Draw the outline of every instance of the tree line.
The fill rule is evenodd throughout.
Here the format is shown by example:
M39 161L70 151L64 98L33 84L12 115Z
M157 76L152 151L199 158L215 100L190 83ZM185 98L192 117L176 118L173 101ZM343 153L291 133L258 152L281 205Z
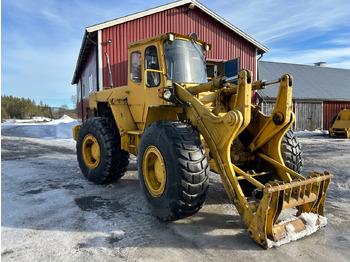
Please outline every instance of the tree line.
M41 100L37 106L34 100L27 99L10 96L2 95L1 98L1 119L25 119L37 116L47 117L52 118L53 114L51 109L48 105L43 103Z

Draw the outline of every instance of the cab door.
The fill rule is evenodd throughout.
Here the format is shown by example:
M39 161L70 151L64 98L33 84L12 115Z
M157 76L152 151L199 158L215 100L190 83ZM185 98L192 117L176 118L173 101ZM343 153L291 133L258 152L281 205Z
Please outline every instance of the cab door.
M130 110L137 125L139 130L143 129L143 124L147 115L148 108L152 106L165 104L166 102L158 97L158 89L165 84L165 77L163 74L163 66L160 59L162 56L159 47L159 43L155 42L153 45L143 46L129 50L129 83L128 88L130 92L128 96L128 103L130 107Z
M143 63L144 59L143 56L144 50L141 48L134 48L129 50L129 60L128 67L129 65L128 73L129 71L128 78L127 102L134 121L140 129L140 123L142 122L142 118L144 109L144 98L145 94L144 89L144 73L143 75L144 69Z
M148 107L163 104L166 102L158 97L158 89L163 86L164 78L162 71L162 67L160 61L160 55L158 43L157 44L148 46L145 50L145 59L144 63L145 71L145 82L146 102L145 104L146 108L145 115L146 117Z

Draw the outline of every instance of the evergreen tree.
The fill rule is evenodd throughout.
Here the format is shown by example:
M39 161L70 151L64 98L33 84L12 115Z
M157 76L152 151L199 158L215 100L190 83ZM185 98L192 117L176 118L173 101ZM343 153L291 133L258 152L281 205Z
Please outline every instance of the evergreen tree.
M7 119L11 118L20 119L30 118L34 116L40 116L52 118L53 116L51 109L48 105L40 101L39 105L36 105L34 100L27 99L23 98L19 98L11 96L1 95L1 119Z

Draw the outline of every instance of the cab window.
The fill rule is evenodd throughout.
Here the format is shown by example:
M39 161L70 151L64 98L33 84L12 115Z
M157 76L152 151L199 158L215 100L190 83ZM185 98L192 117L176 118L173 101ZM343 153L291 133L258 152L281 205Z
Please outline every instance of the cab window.
M157 54L157 48L154 46L150 46L146 48L145 53L145 69L158 70L159 70L159 64ZM160 82L160 74L159 72L147 71L147 75L146 84L147 87L154 87L159 86Z
M131 63L130 64L130 76L131 80L137 83L140 83L142 79L141 75L141 53L138 51L136 51L131 53L130 58Z

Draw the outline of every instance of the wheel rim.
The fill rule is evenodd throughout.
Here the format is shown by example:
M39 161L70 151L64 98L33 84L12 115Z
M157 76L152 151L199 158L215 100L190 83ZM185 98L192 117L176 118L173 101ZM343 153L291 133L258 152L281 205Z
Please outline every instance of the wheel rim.
M161 153L157 148L153 146L149 146L146 150L144 154L143 161L143 172L145 183L150 194L154 197L160 197L164 193L166 182L166 170L164 161Z
M82 146L83 159L86 165L89 169L94 169L99 165L100 161L100 149L99 144L97 140L93 135L90 134L86 136L85 137L83 141Z

